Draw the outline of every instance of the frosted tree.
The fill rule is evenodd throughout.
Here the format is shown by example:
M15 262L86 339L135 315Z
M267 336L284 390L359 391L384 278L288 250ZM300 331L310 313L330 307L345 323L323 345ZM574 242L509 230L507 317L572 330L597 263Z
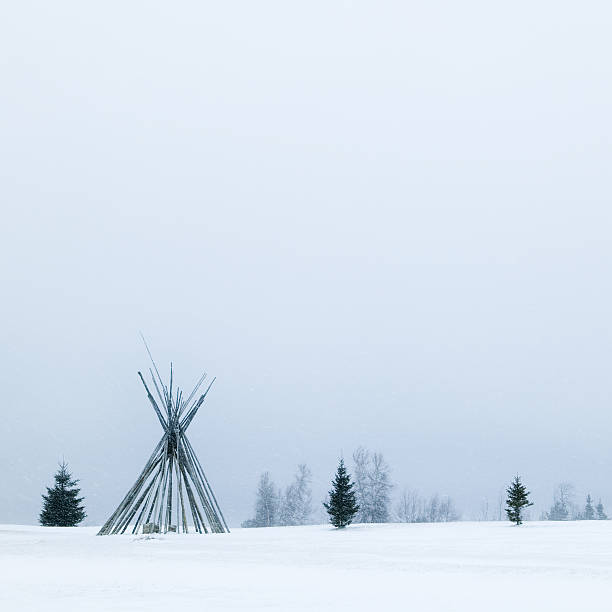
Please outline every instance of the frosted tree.
M414 523L418 522L423 513L423 506L422 501L416 490L404 489L401 496L396 509L396 514L398 522L410 523Z
M390 518L389 506L390 502L390 493L393 486L390 480L390 469L381 453L372 453L360 446L353 454L353 459L355 466L355 473L356 495L359 507L358 522L365 523L380 523L389 522Z
M459 520L459 515L455 507L453 500L448 496L441 496L435 492L429 499L422 499L416 491L406 489L402 494L396 509L396 518L401 522L413 523L448 522Z
M278 525L283 526L288 526L296 524L294 521L295 511L295 505L294 486L293 483L286 488L284 493L280 493L279 496Z
M67 464L63 461L54 477L56 485L52 488L47 488L47 495L42 495L43 501L43 508L40 514L39 521L42 526L75 526L82 522L86 516L83 506L81 504L84 498L78 496L81 490L75 486L79 480L73 479L67 468Z
M505 499L504 490L503 487L498 494L497 509L497 520L501 522L503 519L505 503Z
M439 510L439 506L440 502L438 494L436 492L430 499L426 506L425 511L425 518L424 522L438 522Z
M546 520L557 521L564 521L568 520L569 516L569 512L566 506L563 505L560 501L556 500L551 507L549 511L545 515Z
M478 516L478 521L485 521L485 522L489 520L489 502L488 498L483 498L480 505Z
M520 477L517 475L507 489L506 512L508 519L518 525L522 524L523 510L528 507L534 504L528 500L530 494L522 483Z
M371 499L371 523L384 523L389 522L390 518L389 508L390 502L390 493L393 486L390 480L390 469L383 457L381 453L374 453L372 457L370 476L370 486L372 490Z
M596 507L597 516L597 520L606 520L608 519L607 515L604 511L604 508L602 503L600 499Z
M278 524L279 504L279 494L270 476L269 472L265 472L261 475L256 494L255 509L255 518L242 522L242 527L270 527Z
M438 522L450 522L458 520L459 517L454 505L453 501L449 496L444 496L441 500L439 505L438 512Z
M592 499L590 495L591 494L587 494L585 507L583 515L584 520L595 520L595 510L592 503Z
M459 516L455 508L453 500L448 496L441 496L436 493L430 497L428 501L423 504L423 514L419 522L449 522L458 520Z
M305 464L299 464L293 482L287 487L281 501L280 511L279 524L284 525L303 525L308 524L312 511L312 496L311 485L312 477L311 472Z
M567 482L562 482L555 488L553 503L549 511L545 516L546 520L559 521L564 521L576 518L578 514L574 502L574 488L572 484Z
M371 516L371 508L372 504L370 499L371 491L369 487L369 468L370 456L369 451L362 447L358 447L353 454L355 489L355 494L359 507L359 511L355 521L360 522L367 522L367 517Z
M573 484L568 482L562 482L557 487L557 491L556 496L558 500L567 511L568 517L570 519L575 519L578 513L578 509L575 500L575 488Z

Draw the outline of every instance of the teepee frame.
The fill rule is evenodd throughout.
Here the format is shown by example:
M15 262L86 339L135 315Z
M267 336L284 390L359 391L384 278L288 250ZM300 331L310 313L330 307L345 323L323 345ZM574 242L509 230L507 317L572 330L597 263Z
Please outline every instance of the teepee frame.
M164 431L163 435L137 480L118 507L100 530L97 535L121 534L131 527L131 534L144 533L188 532L191 526L198 533L229 533L229 529L207 478L186 434L187 429L203 403L215 380L211 380L201 395L196 396L208 375L203 374L188 397L184 398L183 393L178 387L173 390L173 375L171 363L169 388L163 383L156 365L145 343L153 368L149 369L159 404L144 380L142 373L138 372L150 402Z

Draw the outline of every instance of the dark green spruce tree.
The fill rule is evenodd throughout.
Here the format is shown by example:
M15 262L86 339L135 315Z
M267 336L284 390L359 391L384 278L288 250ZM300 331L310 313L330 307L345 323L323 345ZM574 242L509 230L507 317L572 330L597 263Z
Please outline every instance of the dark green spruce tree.
M351 478L346 469L343 459L340 460L334 480L332 482L332 490L329 491L329 503L323 503L330 517L330 523L338 528L343 528L350 525L359 508L356 502L355 493L353 490L354 483L351 482Z
M66 464L62 462L59 469L55 475L55 486L52 488L47 488L47 495L42 495L43 501L43 508L40 514L39 521L42 526L77 526L86 516L84 509L81 503L84 499L78 497L80 489L75 486L79 480L73 480L71 475L68 470Z
M506 513L509 520L517 525L522 524L522 513L523 509L533 505L533 503L529 501L528 497L530 494L522 483L519 476L517 475L509 486L506 491L508 495L506 502Z

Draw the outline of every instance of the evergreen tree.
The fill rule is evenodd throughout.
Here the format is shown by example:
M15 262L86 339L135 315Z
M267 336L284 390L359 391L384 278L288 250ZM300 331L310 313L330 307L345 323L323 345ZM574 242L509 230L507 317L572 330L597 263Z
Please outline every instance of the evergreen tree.
M586 499L586 503L583 516L585 521L586 520L594 520L595 518L595 511L592 504L592 499L590 495L591 494L588 494Z
M351 477L347 472L343 459L340 459L337 471L334 479L332 483L332 489L329 493L329 503L323 503L330 517L330 521L336 528L343 528L350 525L359 508L356 502L355 496L354 485L351 481Z
M47 488L47 495L42 495L43 500L43 508L40 514L39 519L40 524L44 526L77 526L86 516L83 506L81 504L84 498L78 496L80 489L75 487L78 481L73 479L67 468L66 464L62 462L59 469L54 477L56 485L52 488Z
M602 503L600 499L596 507L597 516L597 520L607 520L608 518L605 512L604 513L604 508Z
M508 495L506 502L506 511L508 519L518 525L522 524L522 510L534 504L528 500L529 493L521 482L520 477L517 475L506 491Z

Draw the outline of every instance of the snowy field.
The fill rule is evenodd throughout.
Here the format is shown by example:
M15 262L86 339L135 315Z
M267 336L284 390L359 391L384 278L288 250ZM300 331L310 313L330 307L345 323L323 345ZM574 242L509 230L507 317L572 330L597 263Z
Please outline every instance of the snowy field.
M142 537L122 536L95 537L96 528L47 528L27 526L0 526L0 611L173 610L319 610L510 611L583 610L590 606L607 610L612 598L612 521L560 523L528 523L517 529L505 523L474 523L354 526L339 532L323 526L233 530L232 534Z

